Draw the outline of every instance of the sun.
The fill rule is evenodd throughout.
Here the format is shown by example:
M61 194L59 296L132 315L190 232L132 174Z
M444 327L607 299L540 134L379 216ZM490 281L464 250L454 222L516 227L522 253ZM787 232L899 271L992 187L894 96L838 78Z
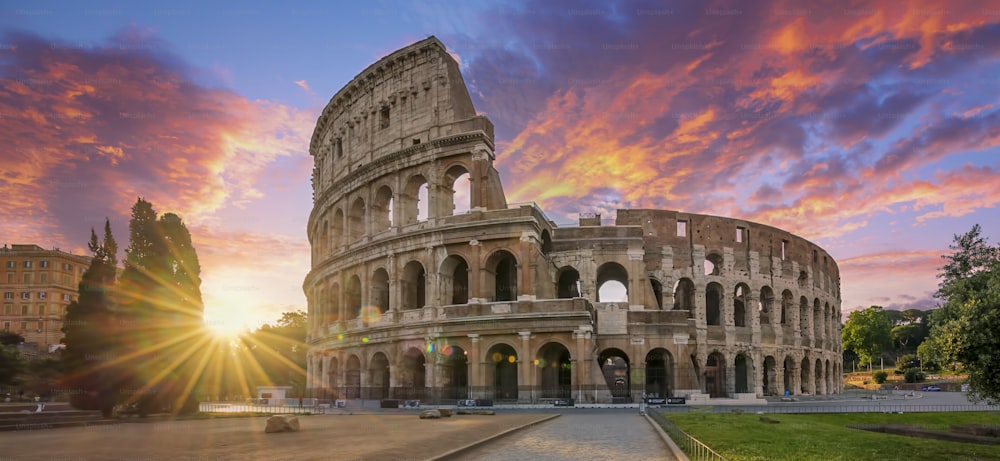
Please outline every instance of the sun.
M229 340L234 339L245 333L249 330L246 324L235 315L227 315L223 312L206 312L204 320L204 324L207 330L214 336L220 339Z

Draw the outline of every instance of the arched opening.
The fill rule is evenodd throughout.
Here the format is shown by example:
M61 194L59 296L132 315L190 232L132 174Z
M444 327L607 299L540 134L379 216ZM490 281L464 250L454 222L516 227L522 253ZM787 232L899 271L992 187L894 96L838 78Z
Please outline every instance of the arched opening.
M379 268L374 273L372 278L371 295L371 304L378 309L380 314L386 313L390 307L390 300L389 277L387 271L383 268Z
M800 297L799 314L799 318L800 336L807 341L811 337L809 333L810 323L809 315L810 309L808 298L804 297Z
M788 394L795 394L800 393L794 387L794 374L795 360L790 356L786 356L783 366L783 380L784 388Z
M805 289L808 288L808 274L805 270L801 271L800 272L798 279L798 284L801 289Z
M716 276L721 275L721 271L723 262L723 258L719 255L715 253L710 253L705 257L704 268L704 275L709 276L709 275Z
M689 312L689 317L693 317L694 304L695 288L694 284L689 278L682 278L676 283L674 291L674 310L685 310Z
M824 391L825 389L823 378L824 376L823 372L824 370L822 361L820 359L816 359L815 363L814 372L814 394L821 395L825 393Z
M343 245L344 231L344 223L345 219L343 211L338 208L334 213L330 237L334 249L337 249Z
M814 339L818 341L825 337L823 326L824 318L822 305L819 299L815 297L813 304L813 332L812 332ZM819 347L819 343L817 342L815 347Z
M646 379L645 388L647 397L656 398L666 398L672 396L672 377L673 363L672 356L669 351L661 348L657 348L650 351L646 357Z
M763 286L760 291L760 295L758 303L759 316L761 325L770 323L774 307L774 294L772 289L768 286Z
M824 375L826 379L827 384L826 389L826 394L832 394L836 392L835 387L834 374L833 376L832 371L831 364L828 358L825 363L825 371Z
M469 267L466 261L462 257L455 255L449 255L442 263L439 273L439 279L441 282L442 293L444 293L446 303L455 304L464 304L468 303L469 297Z
M552 249L553 245L549 231L546 229L541 232L541 247L540 249L543 255L548 256Z
M360 359L355 355L351 355L347 361L345 372L345 397L349 399L356 399L361 397L361 370Z
M708 356L706 361L705 374L705 392L709 394L710 398L726 397L726 393L725 358L720 352L714 352Z
M424 398L426 390L425 372L425 368L426 361L423 352L415 347L410 347L402 357L400 371L400 375L398 380L400 387L397 391L395 398L420 400Z
M450 205L450 215L468 213L471 208L471 185L470 176L466 168L461 165L455 165L448 169L444 176L444 184L450 187L446 191L448 194L447 201Z
M543 398L571 398L572 386L572 371L570 354L567 348L559 343L551 342L544 345L539 351L534 363L536 367Z
M514 301L517 297L517 264L516 260L512 254L504 250L500 250L493 253L487 260L486 269L493 277L487 277L486 293L492 291L494 295L493 300L498 302L503 301Z
M558 298L571 298L580 297L580 276L578 271L574 268L567 266L560 269L558 275L558 283L557 294Z
M330 252L331 246L330 242L329 225L328 221L324 220L320 237L318 244L319 252L319 257L324 257Z
M346 300L346 307L345 318L348 320L356 319L360 314L362 306L362 290L360 277L356 275L352 275L348 281L345 294Z
M748 312L746 308L748 303L749 287L745 284L740 283L736 287L734 294L734 301L733 305L734 309L734 323L736 327L744 327L749 326L751 322L748 317Z
M790 321L791 309L793 309L793 296L790 290L784 290L782 293L782 306L780 317L780 323L783 325L788 324Z
M336 357L332 357L329 362L325 371L327 378L326 390L332 393L334 397L340 397L343 395L339 388L340 388L339 370L339 363Z
M651 287L658 310L663 310L663 289L662 285L660 281L653 278L649 278Z
M368 398L373 399L384 399L389 397L390 383L390 373L389 362L384 353L378 352L372 358L370 362L369 369Z
M403 292L402 309L419 309L424 307L426 303L426 275L423 265L416 261L410 261L404 266L403 273L403 277L401 281Z
M629 278L627 270L619 264L614 262L607 262L598 267L597 272L598 302L628 302L628 284Z
M734 363L736 379L735 386L736 393L751 393L752 375L752 366L749 357L741 353L736 356Z
M486 356L489 364L486 368L486 382L492 386L492 393L495 400L505 401L518 400L518 389L517 354L512 346L505 344L497 344L490 348Z
M772 396L778 395L777 383L776 362L775 358L772 356L766 356L764 360L764 370L762 378L763 380L763 390L765 395Z
M392 214L392 209L393 199L392 190L387 186L382 186L377 190L374 202L372 206L373 225L372 229L374 233L382 232L391 228L393 219Z
M327 302L327 306L325 308L325 321L324 325L332 325L338 322L342 319L341 304L341 294L340 285L334 282L326 293L325 301Z
M440 352L442 356L441 367L442 397L446 399L465 399L469 397L469 382L468 361L467 352L459 346L453 345L445 345Z
M707 284L706 291L706 324L710 326L714 325L716 326L721 325L721 308L723 289L719 283L714 282Z
M632 399L631 397L630 366L628 356L621 350L614 348L610 348L601 352L598 358L601 369L611 394L613 403L631 403Z
M348 228L351 243L356 242L361 240L365 234L364 222L365 214L365 203L363 199L359 197L353 203L349 217Z
M800 369L800 389L802 394L808 394L808 387L810 384L810 362L808 358L803 358Z
M408 180L403 193L399 198L401 225L413 224L427 219L427 208L428 204L427 195L427 181L422 175L415 175Z

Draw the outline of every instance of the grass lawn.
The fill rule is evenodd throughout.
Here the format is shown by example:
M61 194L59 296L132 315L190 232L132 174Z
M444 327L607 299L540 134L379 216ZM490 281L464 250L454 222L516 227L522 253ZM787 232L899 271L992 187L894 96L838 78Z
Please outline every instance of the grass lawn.
M744 414L672 413L663 415L681 429L731 460L950 460L1000 460L1000 445L983 445L941 441L878 433L847 428L847 424L909 424L937 430L945 430L953 424L985 424L1000 425L1000 414L992 412L928 413L887 414L879 413L825 414ZM761 415L781 423L776 424L761 422Z

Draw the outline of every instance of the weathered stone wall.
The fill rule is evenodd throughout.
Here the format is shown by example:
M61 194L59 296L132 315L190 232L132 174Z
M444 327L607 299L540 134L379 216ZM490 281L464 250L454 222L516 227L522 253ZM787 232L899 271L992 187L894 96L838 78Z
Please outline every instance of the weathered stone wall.
M314 392L347 397L449 399L479 397L524 401L571 396L586 401L627 401L650 395L733 397L784 393L838 393L841 369L839 275L835 260L815 244L779 229L743 220L665 210L618 210L615 226L602 226L599 216L582 218L579 227L556 227L535 205L508 206L494 166L492 124L476 115L455 62L437 39L429 38L396 52L369 67L333 97L317 124L310 151L316 159L314 208L307 228L314 260L303 286L309 303L309 386ZM624 300L602 299L602 287L620 282ZM471 209L455 214L455 196L467 193ZM468 173L468 186L455 181Z

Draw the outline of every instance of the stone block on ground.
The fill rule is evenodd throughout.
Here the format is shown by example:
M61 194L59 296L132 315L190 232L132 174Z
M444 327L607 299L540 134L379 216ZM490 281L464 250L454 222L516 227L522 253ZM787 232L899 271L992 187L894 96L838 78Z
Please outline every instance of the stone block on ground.
M266 422L265 433L292 432L297 432L300 428L299 422L297 416L293 415L271 415Z
M443 417L451 417L453 413L451 408L440 408L436 410L438 410L442 418Z
M425 410L420 413L419 418L422 419L438 419L442 417L441 411L434 409Z

